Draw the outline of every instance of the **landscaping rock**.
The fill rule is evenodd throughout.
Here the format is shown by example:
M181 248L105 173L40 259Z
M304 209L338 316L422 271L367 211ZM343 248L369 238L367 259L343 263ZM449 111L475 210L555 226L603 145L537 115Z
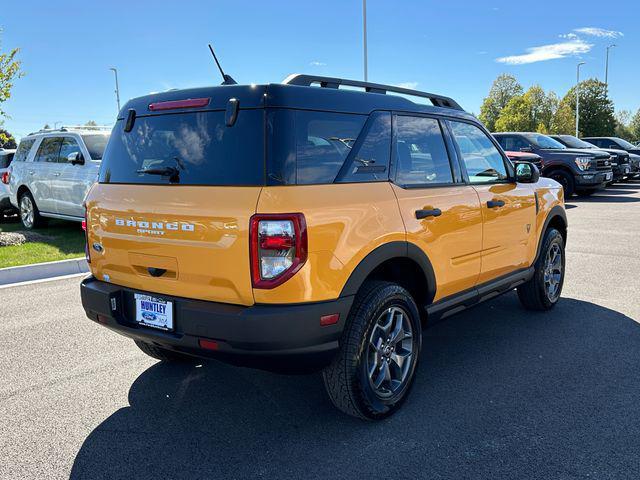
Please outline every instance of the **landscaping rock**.
M26 231L18 231L14 232L0 232L0 247L5 246L14 246L23 244L28 242L41 241L47 241L49 237L38 233Z

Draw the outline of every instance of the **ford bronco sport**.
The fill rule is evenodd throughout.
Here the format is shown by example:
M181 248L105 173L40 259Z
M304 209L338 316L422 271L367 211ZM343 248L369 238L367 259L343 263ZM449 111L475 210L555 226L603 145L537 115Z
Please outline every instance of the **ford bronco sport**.
M396 411L408 395L420 357L422 325L517 287L520 300L528 309L548 310L558 302L564 279L567 226L562 187L551 179L540 178L536 167L525 162L514 167L485 128L451 98L407 89L335 78L295 75L280 84L242 86L232 85L159 93L131 100L123 107L106 149L97 183L86 198L87 257L93 274L81 283L81 299L88 318L132 339L148 355L167 362L206 356L237 364L279 371L321 369L331 402L344 412L364 419L380 419ZM430 100L430 106L410 99Z

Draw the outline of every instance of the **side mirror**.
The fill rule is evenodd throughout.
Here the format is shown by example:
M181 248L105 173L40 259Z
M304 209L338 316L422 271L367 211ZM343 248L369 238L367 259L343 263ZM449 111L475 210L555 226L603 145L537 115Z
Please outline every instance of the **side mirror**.
M516 181L519 183L537 183L540 177L540 173L537 167L533 163L527 162L520 162L516 164Z
M83 156L81 152L72 152L67 156L67 160L73 165L84 165L85 161Z
M527 153L533 153L533 149L530 147L522 147L521 149L520 147L520 152Z

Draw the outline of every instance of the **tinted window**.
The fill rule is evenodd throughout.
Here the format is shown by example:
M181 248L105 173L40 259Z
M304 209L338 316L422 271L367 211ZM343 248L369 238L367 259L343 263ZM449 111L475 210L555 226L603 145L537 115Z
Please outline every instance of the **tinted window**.
M450 163L439 122L435 119L422 117L398 116L396 122L396 163L397 167L396 182L401 185L415 185L453 183L453 177Z
M14 153L4 153L0 152L0 169L7 168L11 163L14 156Z
M45 137L42 141L39 147L37 155L35 161L40 162L56 163L58 160L61 142L61 137Z
M77 142L74 138L68 137L64 137L62 141L59 157L59 162L64 163L69 163L68 156L71 154L75 154L81 152L80 148Z
M380 112L371 116L359 138L354 144L336 180L340 182L364 182L387 181L391 144L391 114L387 112Z
M499 151L484 132L474 125L466 123L450 121L450 123L453 135L465 165L471 183L483 183L508 180L507 170L505 162Z
M132 132L124 132L124 125L122 120L117 123L106 148L98 181L105 183L159 184L176 183L190 185L262 185L264 181L264 134L262 110L241 110L233 127L225 126L225 111L156 115L136 118ZM166 174L139 173L143 170L161 172Z
M29 152L35 141L35 139L27 139L21 141L15 153L14 157L14 161L25 161L27 158Z
M566 147L561 143L546 135L540 134L527 134L526 137L528 141L539 148L546 149L565 149Z
M101 160L108 141L109 139L109 135L89 134L91 135L82 135L83 140L92 160Z
M499 136L495 138L501 146L505 151L513 151L517 152L524 148L531 148L530 144L522 138L518 136Z

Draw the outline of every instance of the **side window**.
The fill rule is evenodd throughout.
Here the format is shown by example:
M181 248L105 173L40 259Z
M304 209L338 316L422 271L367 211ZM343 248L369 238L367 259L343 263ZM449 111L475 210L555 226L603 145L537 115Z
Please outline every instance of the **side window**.
M353 146L365 122L368 117L364 115L340 114L324 112L296 111L295 119L296 133L296 162L297 184L328 184L334 182Z
M35 161L38 162L43 162L54 163L58 161L59 151L60 153L61 137L48 137L43 139L38 150Z
M13 161L17 162L21 162L26 161L29 152L35 141L35 139L26 139L21 141L15 153Z
M453 183L453 176L450 162L439 121L433 118L404 116L397 116L395 124L396 136L396 182L403 186Z
M391 144L391 114L387 112L379 112L371 116L360 136L353 146L335 182L365 182L388 181L388 173Z
M505 151L513 151L518 152L522 148L526 148L531 146L526 142L519 136L501 136L497 138L498 142Z
M10 165L14 156L14 153L10 153L2 154L0 152L0 169L8 168Z
M449 121L454 139L457 145L468 174L470 183L487 183L499 181L503 181L508 179L507 168L504 160L499 151L484 132L476 126L468 123Z
M68 137L64 137L62 140L59 156L59 163L68 163L71 161L68 159L69 155L79 153L81 152L80 148L77 142L74 138Z

